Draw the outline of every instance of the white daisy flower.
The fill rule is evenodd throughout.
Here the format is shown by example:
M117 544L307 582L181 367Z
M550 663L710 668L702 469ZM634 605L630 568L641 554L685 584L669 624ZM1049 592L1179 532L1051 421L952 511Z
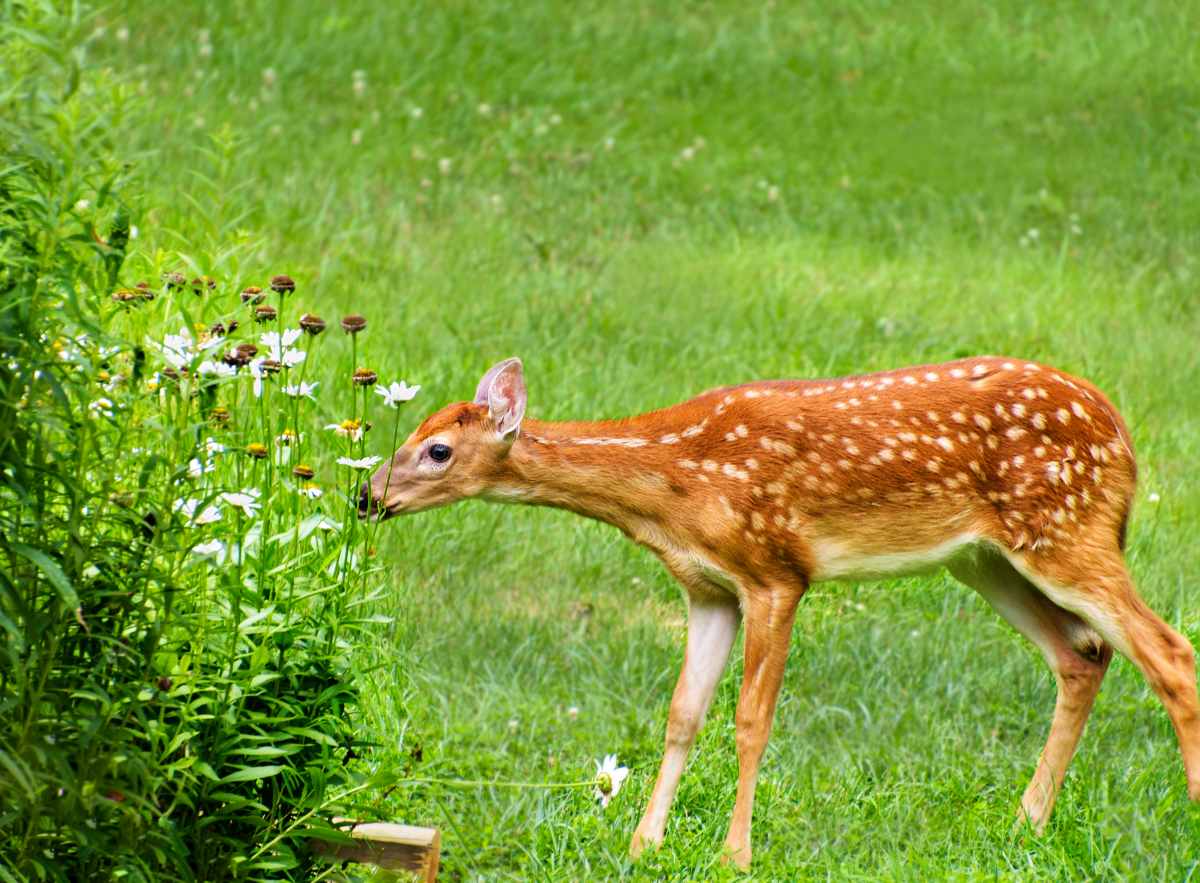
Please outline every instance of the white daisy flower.
M319 382L308 383L302 382L299 384L289 384L282 387L281 391L285 394L291 397L305 397L310 399L314 399L313 393L317 387Z
M303 332L298 328L290 328L281 332L267 332L261 335L260 344L266 348L269 354L269 358L279 362L289 368L296 366L306 358L305 351L292 347Z
M108 398L101 397L91 402L88 407L89 411L92 417L101 416L111 418L113 414L114 403Z
M372 468L382 461L382 458L378 456L369 456L358 459L353 459L349 457L339 457L337 463L357 470L363 470Z
M176 501L173 505L173 511L180 512L187 518L191 526L197 526L209 524L221 520L221 512L215 505L211 504L200 510L201 500L185 498Z
M214 540L194 546L192 550L192 554L200 559L214 561L218 564L223 564L226 556L226 548L224 543L219 540Z
M597 762L597 771L595 779L595 796L600 802L603 808L607 806L612 797L616 796L629 773L628 767L617 766L617 759L615 753L605 756L603 763Z
M361 440L363 435L363 428L361 422L357 420L348 419L338 423L325 425L326 429L334 432L340 436L355 441Z
M226 449L224 445L218 442L213 437L208 437L205 442L205 449L210 458L215 454L224 453Z
M420 385L410 387L402 381L394 381L388 386L377 386L375 391L384 398L384 404L389 407L395 408L402 402L410 401L420 390Z
M248 363L248 368L253 380L253 393L256 398L261 398L263 390L263 381L264 373L262 370L261 365L264 360L261 358L257 358Z
M261 506L259 499L261 492L258 488L249 488L239 492L227 492L221 494L221 499L242 511L247 518L253 518Z
M222 378L236 376L236 367L225 363L209 359L204 361L198 366L197 370L200 375L211 375Z

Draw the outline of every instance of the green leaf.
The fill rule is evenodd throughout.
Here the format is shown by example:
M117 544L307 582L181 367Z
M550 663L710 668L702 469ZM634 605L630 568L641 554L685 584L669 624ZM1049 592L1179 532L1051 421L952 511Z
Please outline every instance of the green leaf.
M14 552L23 557L39 568L55 588L63 602L74 612L80 608L78 596L75 590L59 564L51 558L43 551L19 542L15 542L10 545Z
M269 778L276 775L286 767L279 765L268 765L264 766L244 768L228 775L220 780L221 784L244 781Z

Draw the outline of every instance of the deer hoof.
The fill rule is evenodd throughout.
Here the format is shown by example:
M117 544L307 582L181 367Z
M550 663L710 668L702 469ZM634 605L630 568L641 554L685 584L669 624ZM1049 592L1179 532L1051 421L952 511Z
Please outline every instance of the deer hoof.
M643 834L640 830L635 832L631 840L629 852L630 856L633 860L638 860L645 851L657 849L661 844L661 838L655 838L649 835Z
M752 853L748 843L739 847L726 843L724 852L721 857L721 863L741 871L746 871L750 870Z

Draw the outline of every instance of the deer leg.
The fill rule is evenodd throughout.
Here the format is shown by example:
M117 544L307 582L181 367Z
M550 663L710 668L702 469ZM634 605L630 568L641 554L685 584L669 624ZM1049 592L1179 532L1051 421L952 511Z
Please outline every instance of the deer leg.
M979 592L997 612L1041 651L1057 681L1057 696L1050 731L1033 777L1022 797L1017 823L1027 821L1038 834L1044 830L1111 658L1112 649L1077 616L1053 603L1000 556L982 554L976 557L955 562L948 568L957 579Z
M630 853L636 859L647 846L661 844L667 818L691 747L704 718L717 684L726 666L730 650L738 628L740 614L736 599L726 601L710 598L699 600L692 598L689 602L687 643L684 661L670 706L664 754L652 795L631 842Z
M767 589L746 592L743 601L745 629L743 682L736 714L736 736L739 766L739 775L735 804L725 844L727 860L744 869L749 867L751 859L750 831L759 765L769 737L788 652L796 606L805 589L802 585L798 590L789 588Z
M1138 667L1166 709L1175 729L1186 771L1189 798L1200 802L1200 700L1197 695L1195 652L1190 642L1169 626L1148 607L1138 594L1114 542L1112 549L1090 547L1087 555L1013 556L1013 563L1056 604L1074 612Z

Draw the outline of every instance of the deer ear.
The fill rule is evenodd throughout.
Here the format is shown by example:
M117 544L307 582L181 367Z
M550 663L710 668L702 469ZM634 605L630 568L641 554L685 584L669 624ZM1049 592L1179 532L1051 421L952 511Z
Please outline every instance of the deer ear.
M477 388L474 402L488 407L490 417L499 435L509 441L515 439L525 412L527 399L522 364L519 358L510 358L494 365L482 378Z

